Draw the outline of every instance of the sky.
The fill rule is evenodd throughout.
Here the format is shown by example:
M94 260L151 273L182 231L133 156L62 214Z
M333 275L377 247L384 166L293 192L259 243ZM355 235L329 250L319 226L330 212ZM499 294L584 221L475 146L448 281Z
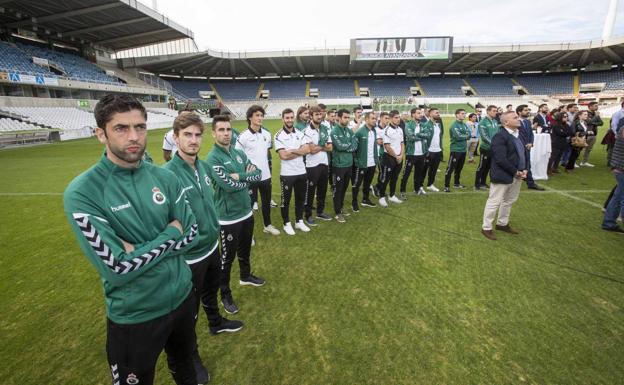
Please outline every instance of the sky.
M200 50L211 49L222 51L251 51L312 48L348 48L350 38L408 36L454 36L454 45L548 42L564 42L600 39L610 0L472 0L468 1L450 0L375 0L346 1L328 0L265 0L261 1L235 0L218 1L210 0L157 0L157 8L159 12L194 32L196 43ZM624 36L624 0L619 1L613 36ZM153 0L140 0L144 4L153 7Z

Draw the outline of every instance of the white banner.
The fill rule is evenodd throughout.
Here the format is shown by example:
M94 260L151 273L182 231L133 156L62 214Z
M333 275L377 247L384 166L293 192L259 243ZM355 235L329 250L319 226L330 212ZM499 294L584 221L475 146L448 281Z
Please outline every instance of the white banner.
M20 74L20 82L23 83L37 84L37 81L35 76L30 75L26 75Z
M115 76L115 72L111 70L107 70L105 71L107 75L111 76Z
M47 59L35 57L32 57L33 63L39 65L45 66L49 66L49 63Z
M54 86L58 86L58 80L59 79L55 78L44 77L44 84Z

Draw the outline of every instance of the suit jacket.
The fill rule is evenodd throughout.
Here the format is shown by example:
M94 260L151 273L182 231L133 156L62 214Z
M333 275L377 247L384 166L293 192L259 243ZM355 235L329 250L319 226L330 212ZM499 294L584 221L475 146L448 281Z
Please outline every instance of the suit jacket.
M521 119L521 125L519 129L519 137L523 144L524 145L529 144L533 144L534 140L534 135L531 122L527 119Z
M519 169L519 164L520 160L517 152L515 142L516 138L505 129L503 128L492 138L491 157L492 161L491 165L490 176L492 183L508 184L512 183L517 172L522 170ZM525 159L525 163L531 160Z

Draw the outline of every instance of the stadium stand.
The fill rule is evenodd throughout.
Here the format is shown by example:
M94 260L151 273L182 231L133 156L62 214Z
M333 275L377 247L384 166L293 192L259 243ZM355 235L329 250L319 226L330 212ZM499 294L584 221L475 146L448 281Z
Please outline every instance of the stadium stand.
M471 77L466 79L479 96L495 96L514 95L513 84L510 78L497 76L499 77Z
M174 89L186 99L200 98L199 91L208 91L212 90L207 80L169 80L169 82Z
M310 84L310 88L315 88L319 89L319 97L328 98L351 98L355 96L354 79L311 79Z
M239 81L235 82L231 81L211 81L211 83L216 89L220 97L225 100L251 100L255 99L260 85L258 81Z
M380 79L360 78L358 81L360 87L368 87L373 97L403 96L409 96L410 87L415 86L414 80L407 78L388 78Z
M0 41L0 70L11 72L16 72L29 75L43 75L47 77L56 77L56 75L44 67L34 64L31 58L25 55L23 51L18 48L13 44L4 41Z
M616 69L608 71L588 72L582 72L580 76L580 83L606 83L604 90L607 91L619 91L624 90L624 72L620 69Z
M540 95L563 94L569 94L573 93L573 76L569 73L560 73L556 74L530 75L520 75L514 78L532 94Z
M32 131L45 130L45 128L28 123L13 119L7 118L0 118L0 132L4 132L27 131Z
M458 77L425 77L418 80L426 97L439 96L463 96L461 87L465 85L462 79Z
M270 99L286 99L301 98L305 97L306 84L306 80L269 80L264 82L263 90L270 90Z
M58 128L66 130L74 130L81 129L85 127L96 127L95 119L92 112L81 110L77 108L61 107L0 107L0 111L13 114L22 117L23 121L35 123L52 128Z

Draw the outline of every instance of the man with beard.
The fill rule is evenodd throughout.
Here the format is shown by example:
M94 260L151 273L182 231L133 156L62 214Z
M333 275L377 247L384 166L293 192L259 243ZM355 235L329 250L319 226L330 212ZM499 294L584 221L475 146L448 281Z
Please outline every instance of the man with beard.
M147 139L147 113L143 105L134 97L120 94L111 94L102 98L95 107L96 136L106 149L99 162L71 182L64 194L64 211L84 253L100 275L106 299L107 327L106 347L108 361L113 379L130 384L153 384L157 359L162 350L166 350L168 366L177 384L196 385L197 381L192 356L196 345L194 322L196 303L192 288L191 273L184 256L197 242L198 225L190 207L186 201L183 187L172 172L142 161Z
M399 127L400 117L399 111L394 110L389 113L390 121L389 126L385 128L383 135L384 154L381 161L382 169L380 178L379 195L380 195L379 202L380 206L387 207L388 205L386 198L386 189L389 183L390 188L388 201L399 204L403 202L395 195L396 191L396 186L402 165L403 158L405 149L402 129Z
M307 224L311 226L317 225L312 216L313 205L316 194L316 218L326 221L330 221L331 217L324 212L328 181L329 160L328 156L332 150L332 144L329 132L329 128L324 125L322 119L322 113L319 107L312 106L310 110L311 121L304 131L304 133L309 140L310 153L306 157L306 162L307 186L305 208L305 219Z
M304 156L310 152L309 145L310 138L306 137L303 130L296 130L294 126L294 113L292 109L288 108L282 112L283 128L275 134L275 148L279 155L281 160L280 178L281 194L281 213L284 224L284 231L289 235L296 235L290 220L289 213L289 204L294 191L295 205L295 212L296 220L294 228L307 233L311 230L305 224L303 220L303 215L307 183L306 170L304 160Z
M378 161L375 125L376 125L376 120L374 112L367 112L364 116L364 124L355 134L358 143L355 158L356 171L352 185L352 208L354 212L359 212L358 201L358 194L361 186L363 196L362 205L368 207L373 207L377 206L369 199L370 188Z
M349 180L351 180L351 171L353 164L353 153L356 149L357 144L355 136L353 132L348 126L350 115L348 110L344 109L340 109L337 114L338 116L338 123L331 129L332 151L333 179L333 199L335 214L335 219L340 223L346 222L343 210L343 203Z
M250 258L254 221L248 189L250 184L261 180L261 172L247 157L244 152L236 149L231 145L231 124L228 116L218 115L213 118L212 127L212 133L215 140L215 144L206 159L209 175L214 191L214 198L221 229L221 265L220 284L221 300L226 312L233 315L239 311L238 307L233 299L229 283L231 267L234 258L238 256L240 271L240 285L261 286L265 284L265 280L252 274Z

